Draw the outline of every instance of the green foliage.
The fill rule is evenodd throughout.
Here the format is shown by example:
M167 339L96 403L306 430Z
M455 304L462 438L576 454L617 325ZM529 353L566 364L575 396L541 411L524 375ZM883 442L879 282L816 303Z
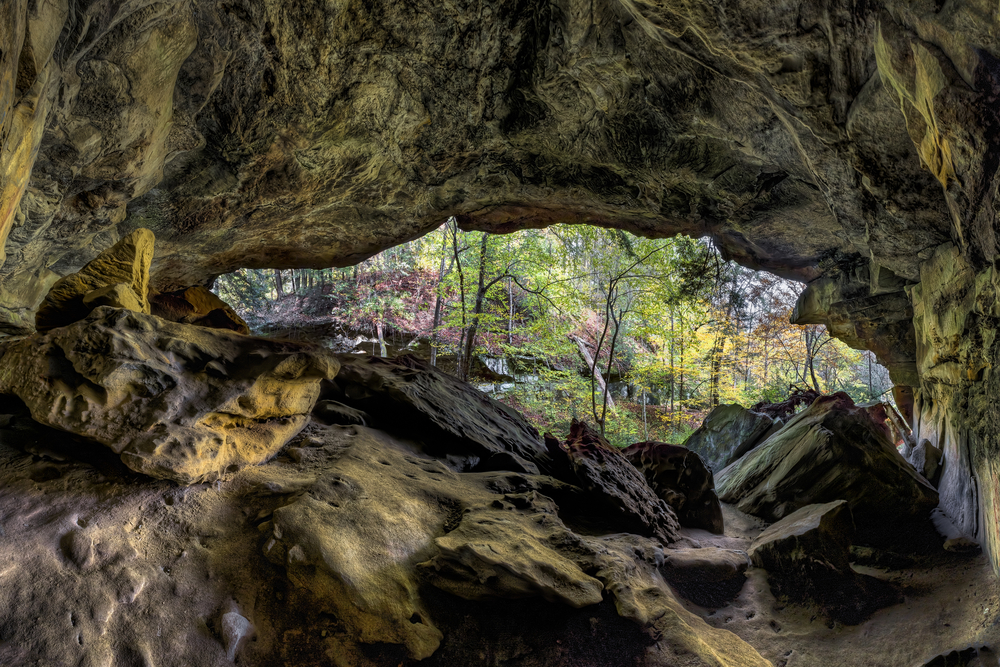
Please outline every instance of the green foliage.
M612 443L624 445L646 438L681 443L715 403L783 401L791 385L818 387L823 392L845 391L861 402L880 396L891 386L885 371L867 356L831 339L822 327L798 327L788 323L799 285L726 262L709 242L686 237L648 239L590 226L559 226L499 236L463 231L451 220L436 233L386 251L352 268L283 271L279 281L276 270L245 269L218 279L216 289L258 330L273 320L309 314L364 328L382 340L383 331L409 330L427 343L433 362L474 382L491 382L497 398L523 411L540 429L563 435L574 417L598 424ZM474 374L478 357L516 359L533 381L502 381ZM597 375L616 387L606 403ZM597 374L583 361L577 340L594 360Z

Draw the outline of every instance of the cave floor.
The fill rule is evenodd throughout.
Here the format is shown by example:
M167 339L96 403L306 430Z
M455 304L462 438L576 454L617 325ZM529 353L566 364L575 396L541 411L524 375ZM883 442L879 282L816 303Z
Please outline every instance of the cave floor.
M84 445L61 437L57 444L36 429L0 431L0 665L231 665L219 640L218 618L234 600L242 600L244 613L272 620L257 629L257 637L246 650L247 664L264 665L263 656L274 656L302 633L324 634L335 622L322 616L309 622L291 609L294 592L280 572L262 557L260 524L296 473L291 459L276 462L290 473L278 481L255 482L270 466L241 472L218 483L185 487L141 477L125 469L112 453L100 450L68 457L66 453ZM830 625L811 608L777 601L770 592L764 571L753 568L739 596L727 607L711 611L686 602L685 607L714 627L733 631L777 667L915 667L944 652L973 645L1000 646L1000 593L986 556L947 554L926 565L890 571L857 566L859 571L892 581L904 590L905 602L879 611L859 626ZM685 542L744 551L764 524L724 504L726 535L718 536L699 530L685 530Z
M1000 642L1000 589L986 555L945 554L924 565L895 570L881 569L854 564L854 570L894 583L904 591L905 602L878 611L866 621L856 626L830 624L811 607L781 603L770 592L765 571L758 568L748 570L748 579L739 596L729 606L713 610L686 603L686 607L713 626L730 630L749 643L777 667L917 667L943 652L986 644L995 650ZM723 503L726 531L723 537L700 530L684 529L685 536L703 546L746 550L766 524Z

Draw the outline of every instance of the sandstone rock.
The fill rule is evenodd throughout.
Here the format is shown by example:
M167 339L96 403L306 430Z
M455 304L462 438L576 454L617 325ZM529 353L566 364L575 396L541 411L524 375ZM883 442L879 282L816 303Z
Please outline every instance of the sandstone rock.
M739 594L746 580L745 573L751 562L746 552L712 547L704 547L695 549L669 549L664 552L664 562L661 568L665 579L685 598L701 606L715 608L724 606Z
M123 283L113 284L89 292L84 295L82 301L83 305L91 310L100 306L108 306L116 308L122 308L136 312L143 312L143 305L130 285Z
M929 548L938 541L928 534L928 517L938 500L937 491L905 461L864 409L855 406L845 393L820 398L794 418L774 436L720 473L716 481L720 500L733 504L742 511L774 522L807 505L845 499L852 510L860 542L877 546L897 546L927 538L931 540L918 548Z
M35 319L35 326L38 331L43 332L81 320L95 307L105 305L128 308L143 313L150 313L147 296L149 281L149 268L153 257L154 235L147 229L137 229L103 252L76 273L64 277L54 284L38 309Z
M515 411L416 357L405 355L393 360L352 355L338 355L341 366L335 382L327 385L324 396L370 416L370 424L410 439L422 441L431 453L445 457L450 455L455 465L463 469L478 470L512 470L536 472L547 467L550 458L536 430Z
M926 439L924 439L911 450L908 460L920 474L928 480L932 485L937 486L940 476L942 465L943 454L940 449L932 444Z
M560 548L569 548L582 541L568 530L559 518L555 504L535 491L524 494L507 494L494 500L487 506L466 508L458 526L447 535L434 539L440 553L422 566L435 586L466 599L540 597L578 608L601 603L604 587L601 582L588 575L572 560L559 554Z
M229 329L245 335L250 333L247 323L223 300L203 286L195 286L180 290L150 295L150 305L152 314L167 320L212 328Z
M305 345L252 338L173 323L131 311L100 307L84 320L6 345L0 370L0 393L16 394L28 407L35 420L97 441L115 451L132 470L188 484L213 479L226 471L268 460L305 425L320 391L320 380L334 377L339 362L326 351Z
M684 447L656 442L640 442L626 448L621 452L635 467L643 473L651 489L675 511L680 525L707 530L720 535L724 530L721 506L715 491L714 478L711 470L707 468L698 454Z
M754 565L767 570L772 589L776 596L786 596L797 602L814 601L833 619L852 625L860 623L877 609L902 601L902 596L893 588L877 579L855 573L850 567L850 549L855 529L847 501L839 500L829 503L803 507L769 527L754 540L748 552Z
M649 666L668 665L679 655L691 665L765 666L758 653L728 631L712 629L680 605L657 571L664 554L654 540L618 533L602 537L582 536L567 528L551 495L563 485L549 477L509 472L460 473L373 429L310 426L296 442L300 454L294 467L282 462L241 472L248 494L280 497L273 510L261 512L265 557L284 571L292 585L290 596L301 603L306 624L331 617L338 621L324 645L341 657L365 664L397 664L408 657L443 665L471 664L482 651L504 656L511 641L520 647L532 637L545 639L530 664L556 664L558 654L570 664L620 665L623 647L607 634L635 633L636 663ZM594 644L586 647L561 639L578 614ZM595 662L591 653L610 640L616 656ZM508 632L492 639L497 615ZM520 648L506 662L521 665Z
M957 649L945 654L940 655L927 662L923 667L998 667L1000 660L995 652L987 646L971 646L962 650Z
M684 443L685 447L698 454L709 468L716 473L745 454L780 427L780 422L764 414L754 412L736 404L726 404L714 408L706 417L703 423Z
M625 456L584 423L573 419L566 442L561 442L546 434L545 442L553 461L553 474L558 478L581 487L587 494L595 513L616 518L610 521L627 531L655 537L667 545L679 539L679 524L674 510L651 489L644 475L635 468Z

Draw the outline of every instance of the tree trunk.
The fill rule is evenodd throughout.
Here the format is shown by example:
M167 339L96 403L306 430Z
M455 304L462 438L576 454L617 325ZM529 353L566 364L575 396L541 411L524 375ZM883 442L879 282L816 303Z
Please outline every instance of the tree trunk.
M464 342L466 331L466 308L465 297L464 274L459 253L457 238L457 222L452 231L453 249L455 261L459 276L460 288L460 296L462 319L462 328L460 337L458 343L458 352L459 362L458 366L459 378L466 381L467 376L463 375L462 353L464 349Z
M376 321L376 329L380 350L380 356L384 359L387 355L387 351L386 346L383 335L383 325L381 321Z
M445 278L450 272L454 262L454 256L448 263L447 268L445 268L445 254L447 250L448 235L447 227L444 227L444 234L442 242L442 254L440 263L438 280L435 289L436 295L434 312L430 337L431 337L431 346L430 365L436 366L438 350L438 329L441 323L444 303L444 295L440 292Z
M465 350L462 356L461 378L466 381L470 375L472 358L486 291L485 275L488 252L488 234L483 233L482 238L480 252L477 290L473 312L465 337Z
M670 386L670 422L672 428L675 406L674 400L675 388L675 382L676 370L674 364L674 351L675 337L674 314L672 307L670 310L670 320L671 334L669 350Z
M620 331L620 327L621 321L624 315L624 311L619 311L618 317L615 318L612 311L612 318L614 322L614 331L609 351L609 357L606 376L610 380L610 372L612 368L616 344ZM611 399L609 388L606 385L603 398L601 418L599 424L602 437L605 432L605 427L608 404Z
M276 298L279 299L283 297L283 291L281 271L278 269L273 269L273 276L276 294Z
M594 360L582 339L576 336L570 336L570 338L577 346L581 356L591 371L594 379L598 387L600 387L602 394L608 395L607 388L604 379L596 365ZM612 407L614 407L614 403L613 399L609 397L609 401Z
M720 331L717 335L713 344L711 353L710 384L710 407L714 408L718 406L720 401L720 394L719 389L721 373L722 359L726 341L724 331Z

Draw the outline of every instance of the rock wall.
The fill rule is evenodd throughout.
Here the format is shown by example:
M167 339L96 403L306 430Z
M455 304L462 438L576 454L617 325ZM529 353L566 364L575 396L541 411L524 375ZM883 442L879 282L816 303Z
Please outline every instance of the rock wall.
M995 265L977 272L955 246L949 244L938 248L921 268L921 282L910 291L914 307L914 320L921 385L916 394L914 433L918 443L925 439L945 452L940 484L941 507L961 531L976 538L992 555L995 568L1000 572L1000 466L997 462L1000 451L1000 415L996 407L1000 378L992 371L998 360L997 331L1000 326L1000 276Z

